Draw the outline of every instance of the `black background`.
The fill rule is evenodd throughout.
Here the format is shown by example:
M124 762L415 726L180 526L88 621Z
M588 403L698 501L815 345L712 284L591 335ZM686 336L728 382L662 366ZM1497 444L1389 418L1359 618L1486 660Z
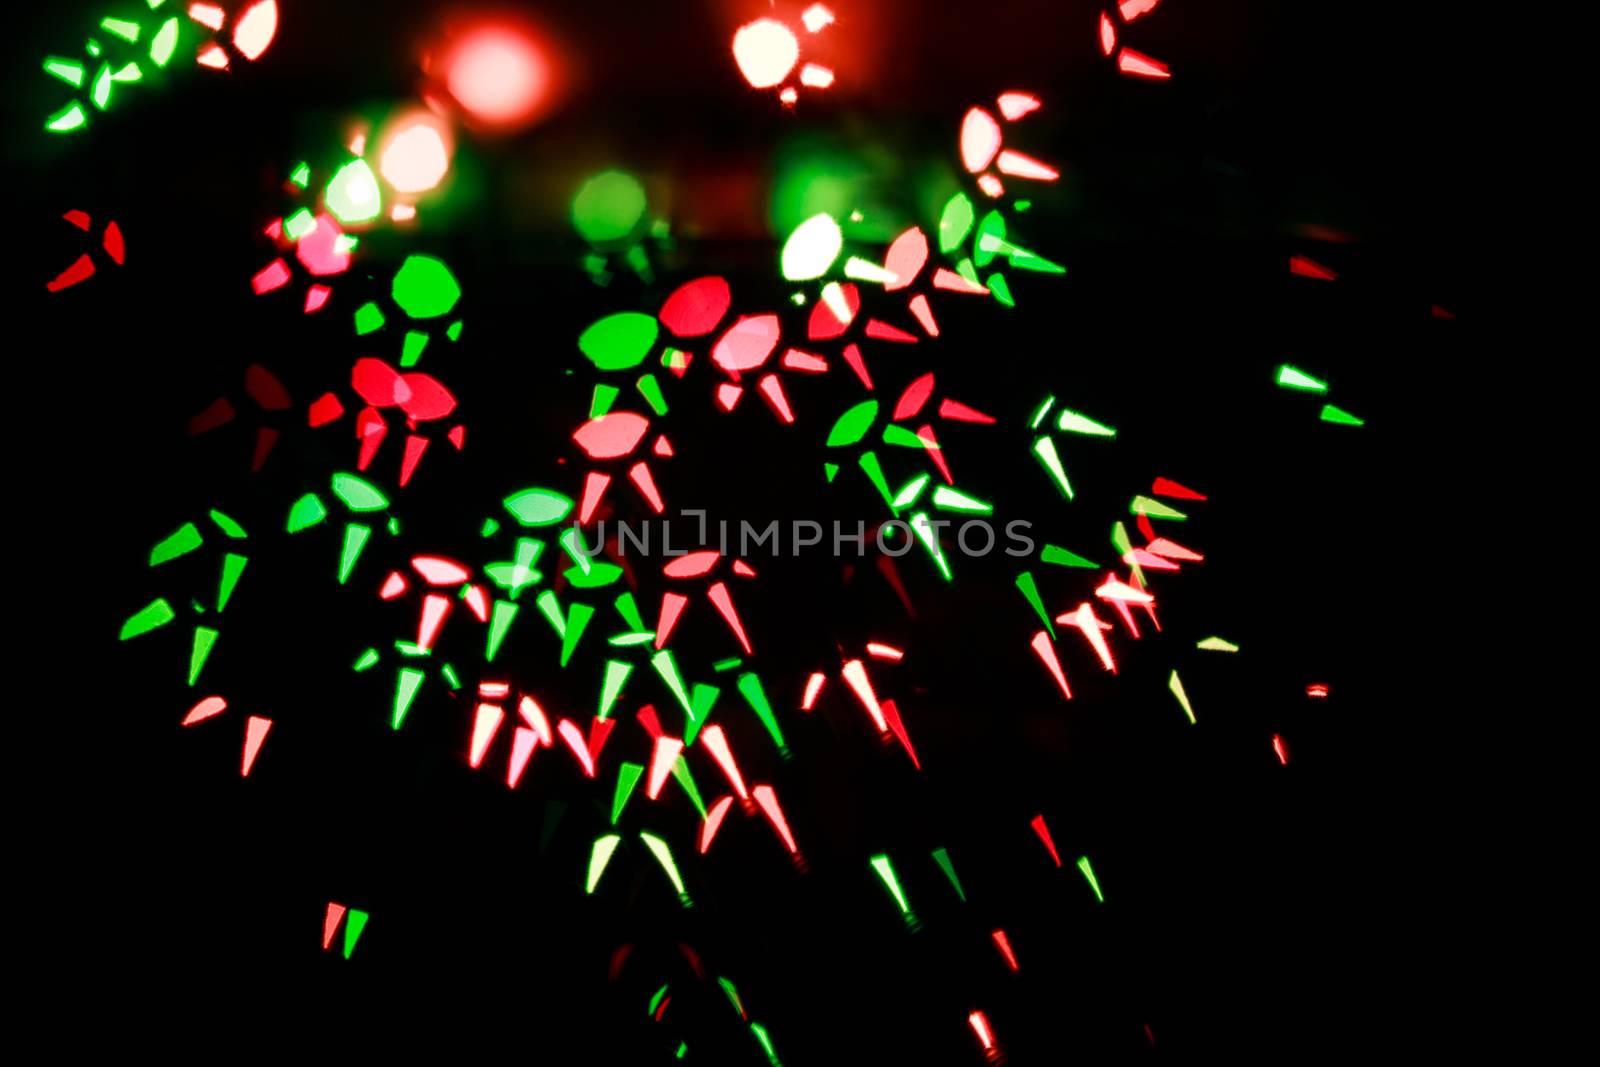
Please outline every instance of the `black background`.
M786 1063L979 1061L966 1014L985 1010L1011 1063L1203 1052L1295 1053L1438 1041L1428 1018L1452 955L1421 871L1456 862L1444 788L1417 768L1441 760L1425 640L1428 554L1446 534L1403 523L1451 461L1426 416L1453 403L1448 377L1474 327L1458 55L1445 23L1388 6L1167 2L1127 37L1178 73L1158 86L1118 77L1098 52L1092 4L866 4L829 32L871 42L871 60L792 112L741 85L725 46L742 13L709 5L545 5L545 20L571 58L571 92L548 121L509 140L466 139L451 201L415 235L376 234L365 267L382 277L412 249L441 253L464 281L464 340L422 360L461 397L467 451L436 443L398 505L406 536L375 538L350 587L333 585L334 533L279 534L289 501L354 463L347 425L314 433L292 424L262 474L247 474L254 416L240 386L252 360L280 373L299 407L346 379L357 278L317 317L248 291L288 165L336 147L349 116L409 95L433 6L286 3L278 39L260 65L212 80L190 72L71 140L31 132L56 102L32 69L44 51L70 55L90 20L82 4L29 13L14 41L31 49L12 108L13 293L22 293L10 367L20 673L41 683L10 752L29 788L14 821L28 860L14 917L35 957L26 981L72 1045L140 1042L223 1055L280 1039L297 1047L524 1055L540 1062L658 1063L687 1041L690 1062L761 1062L719 990L686 967L679 942L734 982ZM596 784L558 753L539 752L515 795L499 779L503 750L478 774L464 766L472 703L431 681L402 732L387 729L393 661L365 676L347 669L362 648L408 635L415 607L379 605L371 588L411 548L488 561L476 529L511 489L577 481L553 461L588 397L572 338L603 312L653 308L676 281L712 270L729 276L741 312L786 307L763 214L775 151L805 136L883 165L864 195L903 225L922 218L913 180L953 161L961 111L1010 87L1038 91L1046 108L1016 129L1020 149L1063 164L1064 178L1017 221L1019 240L1068 265L1066 279L1011 273L1019 306L935 301L945 336L912 352L868 350L883 398L929 367L946 394L1002 417L1000 428L949 432L958 483L1055 542L1107 562L1109 524L1160 474L1210 493L1171 534L1209 559L1157 584L1165 632L1115 643L1121 673L1105 677L1070 632L1061 644L1076 699L1064 705L1025 645L1034 628L1007 558L956 561L958 582L945 586L914 553L900 569L919 614L911 620L874 569L813 556L756 563L762 577L734 589L794 756L783 762L727 683L718 711L750 779L775 784L808 862L798 874L762 822L731 815L710 857L695 857L693 809L671 786L656 807L634 798L623 826L661 831L683 866L696 907L684 911L642 849L625 845L592 899L580 890L589 844L605 828L616 761L647 752L631 711L646 700L677 721L646 673L637 674ZM670 394L676 459L656 468L669 502L729 518L873 518L871 487L844 474L833 492L819 478L826 423L858 390L842 366L821 381L790 381L800 425L782 429L756 399L718 415L703 361ZM183 688L188 622L119 647L116 626L149 598L213 594L217 544L159 575L142 564L151 543L214 505L246 524L250 562L198 691ZM644 173L679 234L655 284L590 285L564 211L581 177L609 163ZM885 669L926 769L877 746L835 679L815 715L794 711L803 678L871 638L909 648L906 663ZM592 713L599 671L556 672L554 644L529 604L502 655L515 679L581 723ZM1115 443L1073 442L1065 458L1079 496L1062 506L1027 451L1026 416L1047 393L1120 429ZM45 301L41 283L78 253L68 207L121 222L129 264ZM1318 400L1274 388L1272 370L1286 360L1333 381L1331 401L1368 419L1361 430L1317 422ZM372 912L351 962L318 946L328 899ZM702 664L734 652L702 601L684 623L679 661ZM866 859L889 852L923 927L906 931ZM1091 575L1033 565L1056 611L1086 595ZM277 723L249 780L236 773L244 714ZM226 391L242 418L194 441L183 422ZM183 710L212 690L229 696L228 716L180 730ZM454 621L440 655L470 669L479 633ZM959 905L928 853L948 846L969 898ZM1294 252L1339 269L1334 284L1289 277ZM1027 824L1042 811L1068 866L1056 871ZM1164 687L1178 667L1201 721L1189 727ZM1108 898L1097 906L1070 862L1089 854ZM644 1004L664 981L674 997L664 1023L648 1022ZM987 935L1007 929L1022 971L1008 974ZM1238 657L1194 651L1213 632L1244 646ZM373 468L392 486L398 431ZM625 943L638 945L615 983L606 968ZM709 801L718 778L708 760L695 775ZM659 587L645 577L640 607L652 619Z

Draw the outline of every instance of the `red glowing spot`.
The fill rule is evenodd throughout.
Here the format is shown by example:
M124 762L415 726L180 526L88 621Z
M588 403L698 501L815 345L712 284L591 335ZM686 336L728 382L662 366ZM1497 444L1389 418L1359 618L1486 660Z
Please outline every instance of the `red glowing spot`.
M357 464L358 470L365 471L370 465L387 433L388 427L380 413L371 408L365 408L356 416L356 433L361 442Z
M928 259L929 248L926 236L920 228L912 227L899 235L890 246L886 254L885 269L895 275L895 279L884 284L885 291L894 291L908 287L920 272Z
M669 578L690 578L702 576L709 573L720 559L720 554L715 550L701 550L686 554L665 565L662 573Z
M1159 5L1160 0L1121 0L1119 7L1119 13L1125 22L1130 22L1149 12Z
M1071 693L1064 673L1047 632L1039 630L1032 639L1031 646L1053 677L1066 699L1071 699Z
M1170 79L1170 72L1165 63L1125 47L1118 56L1118 65L1121 72L1128 75L1155 79Z
M928 336L937 337L940 333L937 321L934 317L927 296L923 294L917 294L911 298L908 305L911 312Z
M469 754L469 764L474 770L480 767L489 747L505 718L504 710L496 704L480 703L477 707Z
M588 750L592 761L598 761L600 753L618 720L613 719L601 719L597 717L591 723Z
M192 707L180 724L185 727L212 717L224 711L227 706L226 700L220 696L212 696L204 699Z
M954 486L954 480L943 452L935 436L934 430L931 425L926 424L918 428L917 435L923 441L925 450L939 470L947 485Z
M874 387L858 346L854 344L848 344L843 351L843 358L867 390L872 391Z
M556 729L582 767L586 777L594 778L594 764L582 733L576 725L569 720L563 718Z
M732 43L733 54L741 73L752 87L760 89L775 87L782 82L799 58L799 44L792 31L782 23L772 18L760 18L742 26L736 31Z
M1108 14L1101 12L1099 20L1099 40L1104 55L1110 56L1115 49L1116 37L1114 26Z
M472 27L456 38L442 61L444 84L450 95L477 124L504 130L522 125L535 116L546 97L553 77L550 65L538 43L528 31L509 22L488 22Z
M707 592L708 597L735 634L746 655L753 654L750 642L735 609L725 583L719 581L711 586Z
M1144 549L1134 548L1122 555L1122 561L1134 567L1139 567L1165 571L1176 571L1180 569L1179 565L1161 556Z
M858 287L852 283L843 283L838 285L839 300L820 300L814 305L808 320L807 334L810 340L827 340L842 336L853 321L860 308L860 297ZM848 316L842 319L836 313L836 305L841 303Z
M322 940L322 946L325 951L329 949L339 924L346 912L346 907L340 904L329 902L326 907Z
M343 247L339 240L344 232L330 214L324 213L317 215L315 228L296 243L296 256L307 271L316 276L326 276L340 273L348 269L351 261L351 252Z
M1207 496L1164 477L1157 477L1154 482L1151 491L1155 495L1201 501L1207 501Z
M1286 743L1280 734L1274 734L1272 740L1272 744L1274 751L1280 760L1281 764L1286 766L1289 761L1289 755Z
M688 596L674 592L668 592L663 595L663 602L657 626L654 647L659 650L665 645L688 602Z
M47 291L53 293L75 285L94 275L96 269L93 261L88 254L84 253L71 265L47 283Z
M1004 195L1004 185L994 174L984 173L977 179L979 188L990 198L998 199Z
M826 676L819 671L811 674L808 678L800 706L803 711L811 711L826 682Z
M1006 933L1002 928L996 928L991 935L997 948L1005 959L1010 970L1015 974L1020 969Z
M420 373L409 373L402 376L397 401L403 412L411 419L419 421L428 421L446 417L455 409L456 401L452 394L432 376Z
M664 511L664 503L659 493L647 464L641 461L630 467L628 474L636 488L655 513L659 514Z
M716 400L719 406L726 412L731 412L737 405L743 394L743 387L730 383L721 383L716 390Z
M252 363L247 368L245 378L245 390L259 406L266 410L286 410L291 406L292 402L289 394L278 378L260 364Z
M709 276L689 281L674 291L663 304L658 314L659 320L670 332L679 337L697 337L710 333L726 314L731 302L731 292L727 281L721 277Z
M791 855L798 853L797 845L776 797L775 792L771 786L763 784L752 788L751 794L783 841Z
M884 700L881 705L885 720L894 735L908 754L915 768L920 771L920 763L898 710L896 703L892 700Z
M446 558L433 556L415 556L411 561L411 566L431 585L457 585L467 582L470 577L470 570L455 561Z
M197 64L213 69L226 69L229 64L227 53L218 45L213 43L206 46L197 56Z
M1451 321L1456 320L1456 315L1452 312L1437 303L1430 306L1430 313L1434 318L1442 320Z
M989 289L967 279L955 272L943 267L938 267L935 272L933 280L934 288L973 295L989 295Z
M736 560L733 565L733 570L736 576L747 578L753 578L757 576L755 570L748 564L742 560Z
M993 1052L996 1048L994 1039L987 1019L982 1011L974 1011L969 1016L969 1023L977 1036L986 1052Z
M311 314L321 309L331 295L332 290L327 286L320 284L314 284L307 289L302 313Z
M834 83L835 75L831 69L822 65L808 62L803 66L800 76L800 83L809 88L826 89Z
M788 349L781 359L781 365L786 369L802 373L823 373L827 371L828 367L826 360L821 357L794 349Z
M408 484L430 442L427 438L414 434L407 436L404 448L398 483L402 488Z
M1164 538L1155 538L1147 545L1149 551L1165 558L1193 562L1203 562L1205 557L1174 542Z
M113 221L108 224L103 237L102 246L114 263L120 266L125 263L125 242L119 226L117 222Z
M588 523L601 502L605 492L611 481L611 475L599 472L590 472L586 477L579 512L579 525Z
M289 281L291 276L289 268L283 259L279 258L275 260L256 274L251 280L252 288L256 295L261 295L281 287Z
M969 172L975 174L985 169L999 151L1002 143L1002 136L999 124L988 111L979 107L973 107L964 115L960 135L960 151L964 165Z
M384 361L369 356L357 360L352 369L351 384L356 393L368 404L374 407L394 406L409 395L400 375Z
M636 447L648 429L648 420L643 416L629 412L613 412L585 422L571 437L591 459L606 459L617 458L628 454Z
M1055 623L1077 627L1091 644L1106 670L1115 673L1116 666L1108 645L1104 639L1102 631L1112 629L1111 625L1100 620L1088 602L1082 602L1075 611L1056 616Z
M702 742L720 766L740 799L748 799L749 794L722 729L719 725L713 724L705 728L700 735Z
M241 776L248 776L259 754L262 745L273 724L272 720L258 716L251 716L248 720L241 767Z
M1032 94L1018 91L1003 92L997 99L997 103L1003 117L1008 121L1017 121L1041 106L1040 100Z
M683 748L683 740L664 736L656 739L646 790L647 796L652 800L657 799L664 784Z
M863 663L859 660L850 660L843 665L842 677L873 720L881 735L889 733L889 728Z
M274 38L278 21L278 11L276 0L260 0L246 9L235 22L232 38L234 46L246 59L254 60L264 53Z
M652 450L656 456L666 458L672 457L674 453L670 442L664 434L657 437Z
M783 422L792 424L795 420L780 380L776 375L768 373L759 380L757 388L774 412Z
M867 338L903 343L916 343L919 339L914 335L890 324L874 318L868 320L865 330Z
M512 754L508 764L506 783L509 788L516 789L529 761L539 742L539 737L534 730L519 726L514 730Z
M1056 866L1060 869L1063 865L1047 825L1045 818L1042 813L1037 815L1030 821L1030 825L1047 849Z
M1290 272L1297 276L1321 280L1336 280L1338 276L1337 272L1305 256L1295 255L1290 258L1289 265Z
M489 700L503 700L510 695L510 684L505 682L493 682L485 681L480 683L478 688L479 698Z
M457 425L448 432L447 438L450 442L458 451L464 448L464 442L466 429L464 425Z
M946 399L941 402L938 413L940 417L948 420L981 424L994 424L997 420L992 417L957 401Z
M87 232L92 224L92 219L89 214L81 210L74 209L64 213L63 219L80 230Z
M874 658L886 660L892 662L900 662L904 656L904 651L894 646L878 642L870 642L866 647L868 654Z
M1329 695L1329 686L1325 684L1316 683L1306 686L1307 697L1317 699L1326 699Z
M636 718L652 739L652 743L664 735L664 731L661 726L657 712L653 705L646 705L639 709Z
M379 592L380 599L391 600L403 595L409 587L407 582L403 575L396 571L389 574Z
M276 429L263 427L258 429L251 467L252 472L260 471L281 433Z
M702 854L707 853L714 838L733 802L734 797L724 796L715 803L709 810L702 826L698 844L698 851Z
M800 17L807 31L811 33L816 33L835 22L835 17L831 10L822 3L814 3L805 9Z
M777 346L780 335L779 319L775 313L742 317L733 324L716 343L711 354L712 361L736 377L740 372L757 368L765 363Z
M418 638L415 644L424 649L431 649L444 622L452 607L452 599L440 594L430 594L425 597L419 622Z
M554 744L554 738L548 719L542 709L532 697L523 696L519 702L518 713L524 722L537 733L542 743L549 747Z
M1053 181L1059 179L1059 172L1046 164L1022 153L1008 149L1001 152L997 164L998 169L1003 173L1012 176L1041 181Z
M213 402L198 414L190 419L187 425L187 433L192 436L207 432L231 421L235 416L235 410L228 398L224 397Z

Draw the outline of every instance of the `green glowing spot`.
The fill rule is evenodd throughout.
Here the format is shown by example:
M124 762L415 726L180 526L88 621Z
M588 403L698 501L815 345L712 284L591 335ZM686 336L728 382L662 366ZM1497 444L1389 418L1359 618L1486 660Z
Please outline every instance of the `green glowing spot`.
M686 1056L687 1050L687 1046L686 1042L680 1042L674 1058L681 1060Z
M721 673L736 669L742 664L742 660L738 657L734 657L715 662L712 666L714 672Z
M1056 640L1056 634L1052 618L1045 607L1031 572L1024 571L1016 578L1016 586L1044 623L1052 641Z
M841 415L830 430L826 443L826 447L841 447L857 443L864 437L875 419L879 409L879 402L875 400L866 400L850 408Z
M641 831L640 836L668 876L683 903L688 906L690 902L680 875L666 842L660 838L647 832Z
M1173 669L1169 679L1169 689L1177 699L1191 724L1196 724L1196 718L1177 671Z
M339 585L346 584L372 532L371 528L363 524L349 523L346 527L341 552L338 576Z
M909 907L892 867L889 857L885 854L871 857L870 864L891 893L902 914L909 915Z
M536 599L535 604L548 620L559 637L565 638L567 627L556 596L553 591L548 590L541 593Z
M932 557L941 575L947 582L953 580L953 575L940 547L936 529L926 512L918 512L912 516L909 525Z
M947 849L940 847L932 851L933 858L943 871L955 890L961 902L965 903L966 899L963 889L954 869L953 864L949 857Z
M589 418L594 419L599 418L607 413L620 393L620 389L616 387L602 383L597 383L594 388L589 411Z
M791 281L801 281L819 278L828 270L843 249L843 235L838 223L827 213L819 213L802 222L790 235L781 251L781 268L783 277Z
M322 522L326 518L327 512L319 497L314 493L307 493L296 501L291 508L287 523L287 532L294 533Z
M651 661L652 666L668 687L688 716L694 717L694 708L690 700L683 680L670 649L662 649L653 655Z
M104 30L130 43L137 43L140 32L140 27L137 23L127 20L108 17L101 20L100 27Z
M1187 520L1187 515L1163 503L1152 498L1140 495L1134 497L1130 503L1130 514L1142 514L1150 518L1183 521Z
M1069 567L1097 569L1099 565L1092 561L1068 550L1052 544L1046 544L1041 551L1041 560L1046 563Z
M333 474L331 482L333 492L351 511L360 512L376 511L387 507L389 502L382 492L369 482L355 475L343 472Z
M762 687L759 677L753 672L746 672L738 677L736 687L761 720L780 751L787 747L775 715Z
M931 476L925 473L917 476L905 485L894 497L889 504L896 513L902 509L907 508L915 504L929 483Z
M1290 365L1284 364L1279 367L1276 378L1276 384L1284 388L1317 393L1326 393L1328 389L1328 383L1318 380Z
M1119 555L1125 558L1132 552L1132 545L1124 524L1119 521L1113 524L1111 534L1111 540ZM1136 583L1141 589L1146 588L1146 583L1142 568L1135 562L1129 562L1130 570Z
M806 294L801 291L797 291L790 296L791 302L797 306L804 306L807 300Z
M333 249L336 254L354 253L359 244L359 238L352 234L338 234L333 243Z
M725 977L719 976L717 980L737 1014L742 1018L746 1017L746 1012L734 983Z
M578 339L579 350L600 370L607 371L630 369L642 363L658 338L659 328L656 317L637 312L620 312L602 318L585 329Z
M636 631L642 631L647 629L631 592L623 592L617 596L614 602L614 607L631 628Z
M840 468L838 464L830 462L826 462L824 468L826 481L830 484L832 484Z
M74 61L58 57L48 57L44 60L43 67L45 72L75 87L81 87L86 72L82 64Z
M358 335L365 335L381 329L385 323L385 317L378 305L374 302L368 302L357 309L354 316L355 330Z
M247 557L233 553L227 553L224 558L221 578L217 600L217 611L222 613L238 582L248 561Z
M1041 436L1036 439L1033 450L1068 501L1074 499L1074 493L1052 439L1046 436Z
M1037 430L1054 404L1056 399L1053 395L1047 397L1031 417L1030 424L1031 429Z
M875 453L871 451L866 451L858 459L858 465L877 489L884 500L892 506L892 495L878 459Z
M90 93L91 102L99 110L104 110L108 107L112 86L111 72L109 65L102 63L94 79Z
M1005 239L1006 228L1003 216L996 210L992 210L980 221L977 232L974 257L975 265L980 268L987 266L996 256L1005 253L1012 247Z
M632 175L620 170L608 170L590 178L581 186L572 203L571 216L573 225L586 240L595 245L613 245L631 238L644 216L647 205L645 190L639 181Z
M441 674L449 687L453 690L458 690L463 686L457 673L451 664L445 663L441 669Z
M349 959L369 919L369 913L361 910L351 908L347 914L342 953L345 960Z
M1117 431L1113 428L1109 427L1076 412L1063 410L1058 417L1057 428L1062 431L1088 435L1115 437Z
M495 535L501 527L497 519L490 518L486 518L480 528L479 535L483 538L489 538Z
M616 787L614 794L611 818L611 825L616 825L638 781L645 769L643 765L629 762L625 762L620 765Z
M563 644L561 651L560 666L566 668L586 628L594 613L594 608L584 603L579 602L573 604L567 615L562 633Z
M380 660L380 656L376 649L368 647L361 655L353 665L352 669L356 672L364 672L377 664Z
M395 649L403 656L410 658L428 657L432 655L432 650L408 641L397 640L394 644Z
M585 550L581 533L575 528L569 528L558 539L560 546L577 565L580 570L587 574L592 565L591 557Z
M608 660L605 665L605 672L597 716L601 720L607 719L633 669L632 664L617 660Z
M175 614L166 600L159 598L126 619L119 632L119 640L127 640L151 631L169 623L175 618Z
M192 522L185 525L161 541L152 548L149 558L149 566L155 566L181 556L200 547L204 541L198 529Z
M700 730L707 721L722 691L718 687L697 683L693 688L693 692L688 711L688 723L684 739L686 745L692 745Z
M752 1033L761 1045L772 1067L782 1067L776 1054L770 1036L765 1026L758 1022L751 1022L750 1026Z
M414 330L408 330L404 337L400 362L401 367L411 367L416 365L424 351L430 339L425 332Z
M301 161L293 170L288 180L292 184L303 190L308 187L311 173L308 162Z
M303 207L284 219L283 229L291 241L297 241L317 228L316 220L309 210Z
M193 635L188 681L188 686L194 686L219 634L217 630L209 627L197 626Z
M176 50L179 32L179 19L174 15L164 22L153 38L150 50L150 57L158 68L164 68Z
M125 83L142 81L142 71L137 62L130 61L112 75L114 81Z
M639 378L636 383L636 388L657 415L666 415L669 409L666 400L659 384L654 375L647 373Z
M225 535L233 539L248 539L248 534L242 526L225 514L212 508L209 513L209 517L218 527L222 529Z
M1013 205L1015 210L1020 213L1025 213L1030 210L1033 205L1031 200L1016 200Z
M446 328L446 337L452 342L458 341L461 335L463 328L463 320L458 320Z
M704 821L707 814L707 810L694 781L686 759L681 754L673 765L672 771L674 778L689 798Z
M392 729L396 730L400 729L412 705L425 677L425 672L417 668L405 667L398 672L391 722Z
M624 572L620 566L606 562L598 562L590 565L590 569L586 572L577 567L569 568L563 572L563 577L576 589L588 589L601 588L612 584L621 578Z
M486 662L493 662L510 627L520 609L519 605L503 600L496 600L493 605L489 626L485 658Z
M620 834L608 834L597 839L592 848L586 882L586 895L592 895L607 865L621 840Z
M988 515L993 513L994 509L992 505L950 487L941 485L935 488L932 499L935 506L942 509L966 513Z
M1331 404L1325 404L1321 410L1320 417L1321 421L1332 423L1359 427L1365 425L1365 420L1351 414Z
M1005 277L997 272L990 275L984 284L993 294L998 302L1005 307L1014 308L1016 303Z
M960 246L971 229L975 217L972 201L963 193L957 192L943 207L939 223L939 248L942 253L948 253Z
M1240 646L1217 636L1211 636L1200 641L1197 645L1197 649L1234 653L1240 651Z
M1007 244L1009 263L1015 268L1041 273L1058 274L1066 274L1065 267L1027 249Z
M401 529L399 521L397 517L391 516L386 525L387 532L392 536L399 536Z
M326 189L325 202L328 209L340 223L356 224L370 221L378 217L382 209L381 194L377 180L369 164L363 159L357 158L346 163L335 172Z
M923 448L928 447L928 443L921 437L902 426L891 423L886 426L882 436L884 443L900 447L917 448Z
M665 984L655 992L650 1001L646 1014L653 1017L663 997L667 994L669 988L669 984Z
M1082 856L1077 861L1077 867L1084 875L1099 902L1104 904L1104 898L1097 879L1087 856Z
M430 318L447 314L460 298L461 290L453 274L440 259L424 255L415 254L408 256L395 276L392 287L392 299L412 318Z

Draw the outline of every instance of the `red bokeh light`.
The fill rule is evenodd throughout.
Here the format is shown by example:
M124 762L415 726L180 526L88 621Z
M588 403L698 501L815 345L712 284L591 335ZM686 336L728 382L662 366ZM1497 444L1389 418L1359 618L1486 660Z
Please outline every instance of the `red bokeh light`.
M459 107L470 125L498 131L509 131L526 126L549 107L557 79L557 69L550 46L532 26L512 16L482 15L452 25L426 65L444 93Z

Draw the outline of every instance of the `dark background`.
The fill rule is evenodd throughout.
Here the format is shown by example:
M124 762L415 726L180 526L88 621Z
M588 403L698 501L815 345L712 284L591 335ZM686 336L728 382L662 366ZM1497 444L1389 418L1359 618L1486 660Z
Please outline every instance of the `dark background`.
M96 5L60 4L18 22L20 87L9 94L13 241L12 457L18 671L43 689L16 719L19 925L40 1017L83 1048L125 1041L224 1055L265 1043L608 1063L663 1062L686 1040L690 1062L761 1062L710 975L730 976L786 1063L978 1061L966 1014L984 1009L1010 1062L1431 1045L1457 950L1442 928L1455 896L1418 876L1459 864L1427 615L1449 610L1428 567L1451 449L1430 417L1449 409L1475 313L1461 75L1448 23L1386 5L1167 2L1126 37L1177 72L1163 85L1118 77L1098 52L1092 4L837 4L840 86L789 111L739 82L725 43L746 12L706 5L548 4L539 10L571 61L569 94L548 121L508 140L463 139L451 197L415 234L375 234L363 267L384 278L409 250L441 253L464 281L464 340L422 360L460 396L470 446L458 456L439 439L399 501L405 537L376 536L350 587L334 586L335 533L279 534L290 501L354 462L347 426L313 433L291 423L263 473L247 474L255 414L240 389L245 365L263 362L303 405L346 379L360 278L342 281L321 316L248 291L288 167L336 148L348 119L409 95L434 6L286 3L277 41L258 65L215 80L190 71L69 140L36 132L55 100L37 56L73 53ZM1062 165L1064 179L1015 219L1022 242L1069 266L1066 279L1010 272L1019 306L935 301L945 336L912 352L868 350L884 399L928 367L946 394L1002 417L992 431L949 431L957 484L1036 524L1036 536L1108 562L1108 526L1161 474L1210 493L1171 534L1209 559L1157 584L1164 633L1115 642L1121 673L1105 677L1070 632L1061 645L1076 699L1064 705L1025 645L1034 628L1009 559L961 560L948 586L914 553L900 568L919 613L910 619L874 568L814 557L756 562L762 578L734 589L794 756L781 761L726 677L718 712L750 780L774 783L808 861L798 874L762 822L731 814L709 858L695 856L693 811L672 785L654 807L635 796L623 828L658 830L673 845L696 905L683 910L644 851L625 845L592 899L580 891L588 849L608 818L615 763L647 752L631 711L648 699L677 723L646 673L636 674L595 784L558 753L539 752L515 795L502 784L505 739L478 775L463 765L472 704L431 680L401 733L387 729L393 660L365 676L347 670L361 649L409 634L416 607L379 605L371 586L410 549L489 560L476 529L513 488L577 482L553 461L588 393L571 339L600 313L655 306L675 282L712 270L729 276L741 312L785 307L766 215L774 162L817 146L875 167L860 196L900 225L927 219L920 179L952 165L961 112L1009 87L1038 91L1046 108L1016 129L1017 148ZM753 396L731 418L715 413L704 359L670 392L676 460L656 468L670 503L730 518L874 518L872 490L846 472L833 492L818 477L827 422L858 392L846 369L789 384L801 423L782 429ZM656 282L591 286L564 212L581 177L607 164L636 170L675 229ZM804 676L873 638L910 649L904 665L874 669L904 710L925 771L875 743L836 679L813 716L794 711ZM211 505L245 523L251 560L199 689L186 691L187 597L215 590ZM501 660L545 705L584 722L593 710L603 606L580 673L555 671L555 645L528 603ZM1077 500L1063 507L1029 455L1025 417L1047 393L1120 429L1116 443L1067 441ZM78 253L69 207L122 223L130 262L45 301L41 284ZM1282 361L1332 380L1331 401L1368 419L1361 430L1317 422L1318 400L1271 385ZM374 916L352 961L318 950L322 908L332 898ZM151 544L191 518L208 531L207 550L158 574L142 565ZM686 666L735 652L701 601L675 643ZM122 647L112 639L122 618L166 594L184 622ZM866 858L889 852L923 928L905 931ZM224 391L242 412L233 425L191 441L183 423ZM1033 565L1053 608L1085 597L1092 575ZM249 780L236 774L244 714L277 723ZM479 632L455 621L440 650L471 682ZM213 690L229 696L228 716L182 731L182 711ZM1341 271L1331 285L1288 276L1295 252ZM1068 867L1056 871L1027 824L1043 811ZM948 846L969 898L961 906L928 854ZM1201 721L1189 727L1164 686L1178 667ZM1089 854L1108 899L1097 906L1070 863ZM647 997L665 981L674 996L663 1024L646 1020ZM987 937L1007 929L1022 971L1008 974ZM1244 646L1238 657L1194 651L1213 632ZM392 486L398 430L373 468ZM638 946L614 983L607 964L626 943ZM708 760L695 776L709 803L718 778ZM652 619L660 589L644 578L640 608ZM699 953L708 982L686 967L679 942Z

